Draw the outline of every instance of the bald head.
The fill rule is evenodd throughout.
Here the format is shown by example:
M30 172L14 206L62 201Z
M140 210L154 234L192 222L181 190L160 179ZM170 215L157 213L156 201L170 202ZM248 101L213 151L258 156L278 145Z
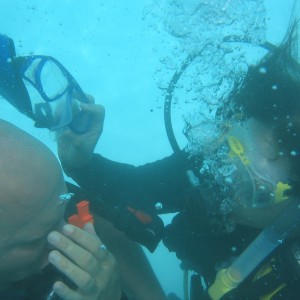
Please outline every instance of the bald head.
M61 170L58 161L48 148L30 135L9 123L0 120L0 203L7 202L19 202L26 201L34 195L38 196L39 194L47 192L47 187L53 184L58 177L61 177Z
M47 202L54 198L54 194L58 189L62 190L61 186L64 184L60 166L56 158L50 150L43 144L30 135L9 123L0 120L0 125L0 216L2 221L0 225L0 233L14 232L18 226L19 228L34 216L40 213L43 208L47 205ZM12 222L12 220L18 220L18 222Z
M22 279L40 269L44 261L47 254L46 243L47 234L54 229L63 220L64 208L59 205L59 195L66 192L66 189L60 166L56 158L50 150L40 142L28 134L9 123L0 120L0 287L3 282L10 282Z

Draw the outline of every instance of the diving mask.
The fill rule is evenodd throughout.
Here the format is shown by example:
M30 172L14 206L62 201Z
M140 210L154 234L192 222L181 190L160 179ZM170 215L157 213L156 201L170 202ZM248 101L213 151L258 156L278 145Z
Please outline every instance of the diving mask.
M273 151L273 147L265 145L259 145L252 137L247 127L247 121L243 124L236 124L232 126L228 134L222 140L218 139L216 142L218 146L214 151L204 151L201 168L199 169L200 183L200 188L203 199L206 201L209 213L213 215L227 215L237 208L242 208L264 207L274 203L288 200L287 192L292 188L288 183L288 163L283 156L277 160L269 157Z
M246 203L252 207L262 207L272 203L276 203L288 200L286 192L291 189L290 185L284 182L286 178L284 171L280 166L276 166L274 161L266 159L261 159L261 155L258 150L259 145L255 145L254 141L251 139L247 125L240 132L236 130L232 132L227 138L230 149L230 156L235 162L239 171L238 186L235 195L235 201L244 205Z
M84 113L80 107L80 103L88 103L88 99L76 81L63 65L51 56L34 55L21 57L16 57L13 40L4 35L0 35L0 94L22 113L33 119L36 127L47 128L51 130L58 130L67 126L77 133L83 133L87 131L91 122L91 117Z

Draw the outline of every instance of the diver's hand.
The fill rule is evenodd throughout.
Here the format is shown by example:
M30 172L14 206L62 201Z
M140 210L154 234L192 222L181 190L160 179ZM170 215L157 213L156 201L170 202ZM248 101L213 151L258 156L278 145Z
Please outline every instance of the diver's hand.
M77 134L70 129L66 129L65 131L57 133L57 139L58 155L61 161L65 166L74 167L82 167L88 163L91 158L98 140L102 133L105 115L105 111L103 106L94 103L94 99L91 97L89 97L91 103L88 104L84 103L80 103L82 111L91 116L91 123L90 127L86 133Z
M121 293L119 273L115 258L107 249L100 248L102 242L96 234L92 224L88 223L82 230L70 224L63 226L63 234L55 231L51 232L48 236L48 242L57 249L50 252L49 257L49 261L79 287L75 291L62 282L59 281L54 284L54 290L63 300L119 300L121 297Z

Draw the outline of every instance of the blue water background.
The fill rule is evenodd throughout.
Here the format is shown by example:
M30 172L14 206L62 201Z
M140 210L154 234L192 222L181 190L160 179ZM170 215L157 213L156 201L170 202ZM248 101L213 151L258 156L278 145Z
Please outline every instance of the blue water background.
M104 132L97 147L98 152L110 159L138 165L156 160L172 153L164 129L161 91L157 88L155 70L160 64L161 52L167 53L172 47L175 38L162 31L149 30L144 10L154 1L138 0L125 1L117 0L94 1L88 0L55 0L32 1L20 0L0 0L0 32L14 38L18 55L25 55L30 53L50 55L61 61L74 76L86 92L94 96L97 103L101 103L106 109L106 116ZM148 256L166 292L174 292L182 297L182 272L179 267L180 262L160 244L157 251ZM278 43L284 35L290 13L292 0L266 0L268 19L267 39L271 42ZM31 121L22 116L6 103L1 101L0 117L9 121L29 132L45 143L55 152L55 144L53 136L46 131L33 128ZM183 136L177 135L182 147L186 142ZM164 221L168 223L171 217L166 216ZM162 40L163 35L163 45L158 45L158 41Z

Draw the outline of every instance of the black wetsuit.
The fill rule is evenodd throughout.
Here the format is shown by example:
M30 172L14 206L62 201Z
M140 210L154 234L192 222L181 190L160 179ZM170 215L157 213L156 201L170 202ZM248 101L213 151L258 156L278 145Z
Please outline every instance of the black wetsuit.
M136 167L128 164L113 162L96 153L89 164L83 168L75 169L65 169L66 173L70 176L90 195L99 197L112 206L124 206L131 205L150 214L160 214L172 212L179 212L175 217L170 225L165 228L163 238L165 245L172 251L176 252L177 256L185 263L187 268L193 269L201 274L209 285L214 281L216 273L216 267L240 254L259 233L259 230L239 225L231 234L212 234L206 225L205 216L200 193L193 189L186 174L187 162L180 157L174 155L155 162ZM244 299L258 299L256 295L252 296L248 291L248 296L243 295ZM161 203L161 209L157 211L156 204ZM238 294L234 299L240 299ZM293 299L289 293L289 299Z
M160 214L174 212L179 212L173 220L172 224L165 228L164 241L169 250L177 252L178 257L184 261L189 261L199 271L204 269L210 281L215 275L214 266L217 262L221 262L231 254L235 254L243 250L257 235L258 231L243 227L237 229L233 235L219 236L212 236L201 219L205 215L200 211L204 206L196 204L201 202L201 195L193 190L186 174L187 167L181 158L174 155L155 162L136 167L128 164L113 162L96 153L89 164L83 168L75 169L65 169L66 173L70 176L86 191L91 195L100 197L112 206L116 205L121 206L131 205L148 213ZM162 203L161 209L157 210L154 206L158 203Z
M65 172L77 182L81 188L90 194L101 198L112 205L125 206L130 204L149 213L164 213L175 212L183 210L186 190L189 186L189 182L185 174L185 166L177 156L173 155L164 159L151 163L136 167L128 164L114 162L99 155L95 154L89 164L83 168L75 169L70 169L64 168ZM162 209L157 211L155 207L156 203L162 203Z

